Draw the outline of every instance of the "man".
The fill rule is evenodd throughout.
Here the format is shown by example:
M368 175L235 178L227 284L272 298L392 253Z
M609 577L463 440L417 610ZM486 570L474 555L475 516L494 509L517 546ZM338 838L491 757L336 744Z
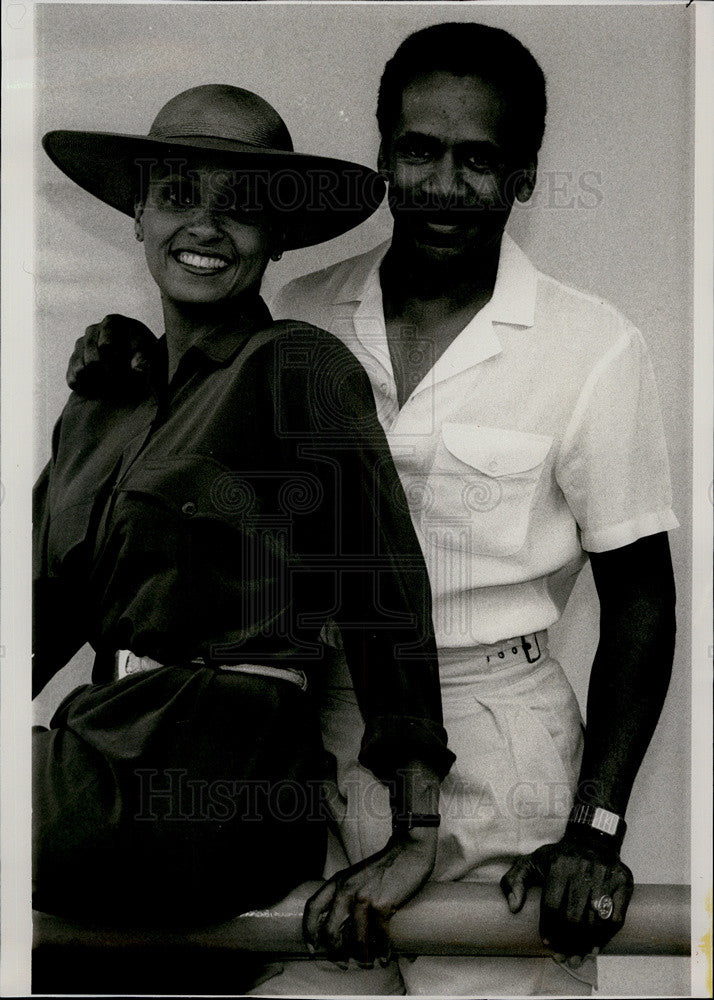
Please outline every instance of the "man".
M291 283L278 297L273 312L324 326L344 341L367 369L431 576L446 728L458 761L442 787L440 847L434 878L500 881L511 911L518 911L531 885L542 885L540 933L559 961L422 957L377 969L337 971L322 964L294 963L254 992L306 993L541 994L589 992L593 974L582 958L602 946L622 924L632 890L632 875L619 859L628 795L662 708L670 676L674 638L674 587L666 531L678 525L671 509L666 450L652 372L640 334L615 310L538 272L504 231L514 200L527 201L534 188L546 108L544 75L529 52L508 33L476 24L440 24L409 36L386 66L379 93L380 167L389 180L394 233L390 244ZM340 836L349 859L356 863L381 845L390 819L383 792L357 763L359 715L338 651L323 711L323 737L336 760ZM387 910L378 878L359 879L358 868L349 886L330 880L305 914L308 937L332 957L372 963ZM600 603L600 640L591 673L584 744L578 707L560 667L547 651L546 631L561 615L577 574L589 557ZM91 330L76 353L72 374L80 381L102 366L98 345L119 333L107 324ZM336 898L327 922L315 922L326 893Z

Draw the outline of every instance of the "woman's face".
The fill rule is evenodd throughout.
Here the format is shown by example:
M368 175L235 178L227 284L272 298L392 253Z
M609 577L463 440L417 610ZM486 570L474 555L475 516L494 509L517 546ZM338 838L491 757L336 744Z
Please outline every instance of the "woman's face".
M193 161L190 165L169 169L152 178L145 200L136 204L135 221L137 236L143 240L148 268L163 296L176 303L213 304L236 298L251 289L257 290L270 257L278 248L268 215L251 204L245 178L229 167L217 167L215 163Z

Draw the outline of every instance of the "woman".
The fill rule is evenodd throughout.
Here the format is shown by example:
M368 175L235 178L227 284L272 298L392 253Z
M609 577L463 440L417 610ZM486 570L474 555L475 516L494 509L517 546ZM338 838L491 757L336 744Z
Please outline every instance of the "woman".
M349 351L332 336L302 323L273 323L258 293L270 256L340 234L372 214L382 196L381 180L365 167L293 153L289 132L273 108L254 94L234 87L208 85L183 92L163 106L147 137L51 131L42 143L54 163L83 188L132 217L162 299L165 326L152 376L128 400L70 398L54 432L52 458L36 489L35 685L37 690L88 640L97 652L91 685L74 690L35 738L35 906L53 912L138 920L211 920L275 901L300 882L321 873L325 826L319 791L324 767L312 697L321 669L318 635L329 617L340 625L366 725L361 759L382 781L393 781L393 807L408 819L366 869L386 873L382 894L394 908L422 885L435 861L438 783L453 761L443 732L427 578L410 522L398 513L403 497L375 411L368 379ZM325 905L325 920L339 919L350 889L349 878Z

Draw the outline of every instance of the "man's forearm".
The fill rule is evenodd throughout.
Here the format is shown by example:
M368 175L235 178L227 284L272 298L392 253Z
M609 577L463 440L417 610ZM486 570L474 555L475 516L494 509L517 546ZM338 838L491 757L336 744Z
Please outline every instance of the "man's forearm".
M675 632L673 575L667 536L661 533L605 553L591 554L591 566L601 608L600 639L591 674L588 697L585 745L579 784L575 796L576 803L598 806L623 817L634 780L659 718L671 675ZM555 952L580 959L594 948L602 948L623 924L634 885L632 873L619 857L624 828L618 823L605 830L583 814L573 818L560 842L543 845L530 854L517 858L500 882L512 913L520 911L530 886L542 885L539 932L545 944ZM596 901L610 908L606 916L594 917Z
M674 589L668 546L664 535L645 539L617 552L592 557L593 570L601 604L600 640L593 665L588 695L585 746L576 800L605 808L622 816L625 811L636 775L660 716L671 674L675 636Z

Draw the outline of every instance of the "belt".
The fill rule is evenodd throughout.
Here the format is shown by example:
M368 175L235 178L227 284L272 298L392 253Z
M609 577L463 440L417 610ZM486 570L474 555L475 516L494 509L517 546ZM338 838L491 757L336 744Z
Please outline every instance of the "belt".
M536 663L542 656L539 634L542 639L545 633L541 632L521 636L495 644L489 648L483 648L487 663L497 665L500 661L525 660L529 663Z
M288 667L276 667L260 664L225 664L209 665L201 658L196 658L184 665L199 667L208 667L222 673L225 672L259 676L277 680L287 681L296 685L306 692L308 685L307 676L303 671ZM163 668L164 664L148 656L138 656L129 650L118 650L115 655L115 674L117 681L132 674Z
M547 654L547 632L543 630L538 632L511 638L492 644L481 644L469 647L443 647L438 650L442 687L454 682L460 683L464 678L472 678L477 675L486 677L518 665L528 667L544 660Z

